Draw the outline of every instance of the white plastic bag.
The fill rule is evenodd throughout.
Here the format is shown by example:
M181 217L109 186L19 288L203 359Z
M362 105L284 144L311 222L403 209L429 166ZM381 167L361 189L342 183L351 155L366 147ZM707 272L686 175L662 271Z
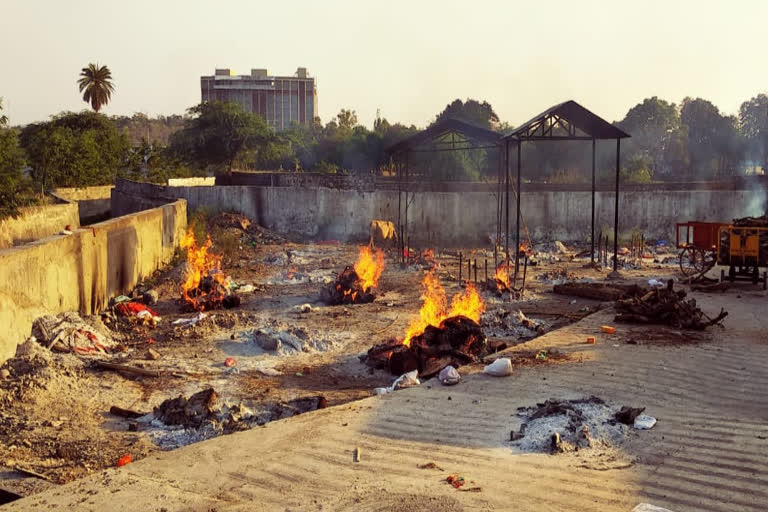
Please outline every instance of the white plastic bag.
M671 510L664 508L659 507L646 503L640 503L636 507L632 509L632 512L672 512Z
M634 424L634 429L651 429L655 425L657 421L654 417L647 415L642 414L636 417Z
M395 380L391 386L385 387L375 388L373 392L377 395L382 395L390 393L396 390L420 385L421 383L418 377L418 370L413 370L413 371L403 374Z
M457 370L452 366L448 365L439 372L438 376L438 380L444 385L453 385L458 384L461 378Z
M492 363L484 367L484 373L489 375L502 377L511 375L513 370L511 360L508 358L499 358Z

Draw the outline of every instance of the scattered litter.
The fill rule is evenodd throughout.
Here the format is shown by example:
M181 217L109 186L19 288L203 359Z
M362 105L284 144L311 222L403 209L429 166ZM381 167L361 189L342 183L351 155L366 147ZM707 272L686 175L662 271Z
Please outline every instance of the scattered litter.
M120 302L115 307L115 312L120 316L131 318L139 318L143 323L148 324L157 325L161 319L160 316L144 304L136 302Z
M586 343L589 344L595 344L596 342L596 337L594 336L588 336L586 340Z
M252 284L245 284L247 285L242 285L235 287L234 291L239 294L245 294L252 293L256 290L256 286Z
M665 508L659 507L646 503L641 503L636 506L631 512L673 512L670 510Z
M396 390L410 387L419 386L421 383L418 377L418 370L413 370L402 375L395 380L391 386L385 387L375 388L373 392L377 395L381 395L393 392Z
M430 462L416 466L420 469L432 469L440 471L444 471L444 469L440 467L433 462Z
M61 235L72 235L73 233L73 231L69 229L64 229L58 233Z
M555 241L554 244L556 251L562 254L565 254L569 252L563 243L559 241Z
M634 424L634 429L644 430L653 428L657 422L656 418L646 415L640 415L635 418Z
M293 311L300 313L309 313L315 310L309 303L304 303L306 304L297 305L293 307Z
M665 285L665 283L656 279L651 279L648 281L648 285L653 288L662 288L667 285Z
M354 462L359 463L361 460L361 449L360 447L356 447L354 451L354 453L353 458Z
M172 325L195 325L200 321L208 317L208 314L204 312L200 312L193 317L189 318L180 318L172 322Z
M113 301L114 304L118 304L124 302L129 302L133 300L129 297L125 295L121 295L114 298Z
M235 358L231 357L227 357L224 362L224 365L227 367L233 367L237 365L237 361Z
M131 454L126 454L119 458L118 463L117 461L116 467L121 467L126 465L132 462L132 458Z
M602 325L600 329L601 329L601 332L609 334L615 334L616 330L616 328L612 326Z
M156 360L160 358L161 354L157 351L151 348L149 348L145 354L145 358L151 360Z
M458 489L463 486L464 486L466 482L463 476L456 474L451 474L446 478L446 482L447 482L455 488Z
M83 321L77 313L63 313L57 316L47 315L37 318L33 323L31 336L41 344L52 350L70 351L81 355L98 354L103 354L115 349L117 344Z
M536 355L535 359L538 360L547 360L548 356L548 354L546 350L540 350Z
M452 366L448 365L439 372L438 376L438 380L444 385L454 385L459 383L461 378L457 370Z
M511 360L508 358L499 358L490 364L484 367L483 372L489 375L496 376L507 376L511 375L513 370Z
M151 305L157 304L159 300L159 293L155 290L147 290L142 296L142 300L144 304Z

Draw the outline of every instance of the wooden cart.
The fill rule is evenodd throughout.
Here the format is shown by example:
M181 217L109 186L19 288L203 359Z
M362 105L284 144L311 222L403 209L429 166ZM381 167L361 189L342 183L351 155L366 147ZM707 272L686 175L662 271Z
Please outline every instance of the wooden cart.
M718 260L717 256L720 230L729 225L721 223L690 221L692 222L676 223L676 247L681 250L679 257L680 269L686 277L705 273L714 267Z
M764 269L761 277L759 269L768 267L768 227L738 226L726 225L719 228L718 241L717 264L729 267L727 276L724 269L721 270L721 281L725 280L734 281L739 280L750 281L755 284L762 281L763 289L768 289L768 273Z

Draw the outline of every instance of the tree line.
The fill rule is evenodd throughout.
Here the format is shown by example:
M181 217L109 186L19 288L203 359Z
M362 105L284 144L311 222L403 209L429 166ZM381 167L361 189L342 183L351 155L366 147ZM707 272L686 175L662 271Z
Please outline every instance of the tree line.
M355 110L343 109L324 125L318 117L306 125L295 124L283 132L275 133L260 116L243 110L237 103L213 102L192 106L184 115L149 117L144 114L107 117L99 112L116 90L108 67L92 64L82 69L76 85L93 111L62 112L48 121L10 128L0 100L0 217L16 214L20 206L32 203L52 188L112 184L116 177L163 183L167 178L228 173L235 169L254 170L266 169L304 172L392 174L392 165L385 148L419 131L416 127L391 122L378 115L370 129L359 124ZM762 93L742 103L737 115L724 115L710 102L700 98L686 98L678 105L652 96L631 108L616 125L633 136L622 141L622 179L632 182L703 180L720 179L768 169L768 96ZM591 178L591 147L581 141L527 143L522 147L526 181L585 182ZM493 181L499 168L500 152L493 148L453 152L415 153L408 159L412 175L424 180ZM489 102L455 100L437 114L432 124L451 117L501 133L511 132L512 126L501 121ZM598 179L612 179L615 167L615 144L598 143L597 163Z

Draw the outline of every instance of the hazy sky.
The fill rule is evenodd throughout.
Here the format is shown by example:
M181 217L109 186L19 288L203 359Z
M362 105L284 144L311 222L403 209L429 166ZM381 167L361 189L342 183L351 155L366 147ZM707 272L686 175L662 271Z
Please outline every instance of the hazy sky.
M574 99L610 121L621 119L630 107L653 94L677 103L687 95L708 98L726 113L736 113L741 102L768 89L768 20L768 1L554 1L385 1L123 0L0 0L0 90L12 125L41 120L61 111L86 109L75 84L80 69L92 61L110 66L117 89L104 114L130 114L143 111L151 115L179 113L200 101L199 76L213 73L214 67L229 67L242 74L253 68L267 68L271 74L291 75L302 65L318 80L319 115L325 123L342 108L355 109L361 123L371 126L377 109L389 120L424 126L455 97L489 100L502 120L516 125L558 101Z

